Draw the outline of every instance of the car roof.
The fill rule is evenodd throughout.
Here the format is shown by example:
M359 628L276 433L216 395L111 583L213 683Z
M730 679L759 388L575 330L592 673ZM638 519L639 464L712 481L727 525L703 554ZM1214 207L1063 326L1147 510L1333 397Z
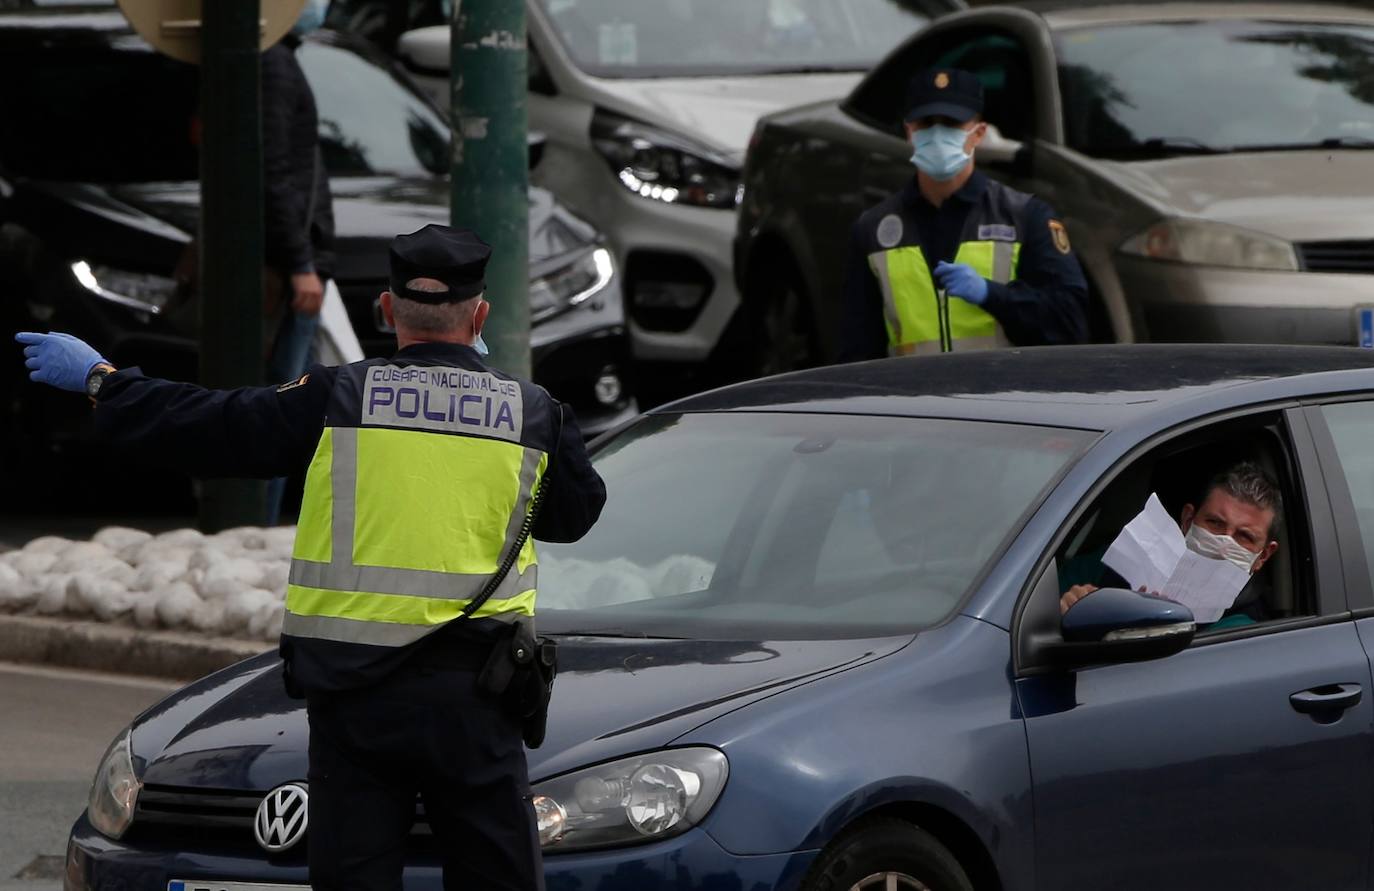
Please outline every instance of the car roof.
M1133 345L1115 346L1044 347L890 359L821 368L738 384L687 398L658 408L654 412L781 411L931 417L1039 424L1107 431L1171 412L1190 400L1206 411L1311 393L1374 389L1374 350L1339 347L1244 345Z
M1161 2L1143 2L1135 0L1027 0L1011 5L1040 14L1053 30L1114 24L1141 24L1174 21L1228 19L1317 22L1374 23L1374 8L1354 0L1317 0L1313 2L1254 2L1250 0L1165 0Z

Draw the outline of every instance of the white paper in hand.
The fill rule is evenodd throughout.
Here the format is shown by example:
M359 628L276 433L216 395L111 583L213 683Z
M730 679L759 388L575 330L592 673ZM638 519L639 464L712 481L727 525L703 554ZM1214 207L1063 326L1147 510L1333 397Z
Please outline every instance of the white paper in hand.
M1152 494L1145 507L1122 531L1103 556L1103 563L1115 571L1135 590L1142 588L1151 593L1163 593L1169 579L1186 549L1184 539L1176 523L1167 513L1156 494Z
M1230 608L1250 577L1250 573L1227 561L1203 556L1187 549L1184 537L1175 521L1169 516L1156 495L1152 494L1143 510L1122 531L1103 556L1103 563L1119 574L1134 590L1145 589L1188 607L1199 625L1215 622Z

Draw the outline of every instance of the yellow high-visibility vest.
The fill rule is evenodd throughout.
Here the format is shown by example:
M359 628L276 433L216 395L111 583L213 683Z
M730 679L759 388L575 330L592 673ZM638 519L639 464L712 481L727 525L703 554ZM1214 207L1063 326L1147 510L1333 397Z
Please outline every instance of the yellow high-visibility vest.
M323 640L389 648L409 646L457 617L491 579L518 538L553 447L546 433L547 399L525 399L540 390L488 372L436 366L400 366L370 362L341 368L324 429L308 471L288 585L283 636L304 641ZM534 614L537 589L537 556L533 539L526 540L512 569L473 617L507 620Z
M1004 347L1012 345L993 316L979 307L962 299L948 297L939 289L920 245L907 245L874 252L868 255L869 265L879 283L891 355L923 354ZM978 274L993 282L1006 283L1013 280L1021 246L1019 242L999 241L966 241L959 246L954 262L968 265Z

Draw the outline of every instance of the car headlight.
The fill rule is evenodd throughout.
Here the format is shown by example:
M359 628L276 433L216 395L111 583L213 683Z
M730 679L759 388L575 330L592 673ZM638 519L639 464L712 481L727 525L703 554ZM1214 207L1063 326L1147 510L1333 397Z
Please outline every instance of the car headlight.
M680 136L599 109L592 118L591 133L593 144L606 160L622 186L644 198L664 202L727 209L735 208L742 196L739 169L731 160L720 154Z
M71 270L78 283L99 298L139 312L156 315L164 311L171 303L177 292L177 283L172 277L117 269L80 260L71 264Z
M677 835L700 823L717 800L726 783L729 768L725 754L715 749L701 747L663 750L583 769L544 782L534 788L534 802L541 845L548 852L623 845L657 840Z
M572 261L543 274L531 281L529 290L530 300L531 322L536 323L552 317L582 303L604 289L613 278L613 265L610 253L606 248L594 248L579 255Z
M1191 219L1172 219L1159 222L1127 240L1120 249L1125 253L1150 259L1174 261L1186 264L1277 271L1298 271L1300 267L1292 244L1278 238L1225 224Z
M88 816L93 828L113 839L119 839L132 823L135 807L141 784L133 768L131 742L131 727L122 732L108 748L95 775L88 802Z

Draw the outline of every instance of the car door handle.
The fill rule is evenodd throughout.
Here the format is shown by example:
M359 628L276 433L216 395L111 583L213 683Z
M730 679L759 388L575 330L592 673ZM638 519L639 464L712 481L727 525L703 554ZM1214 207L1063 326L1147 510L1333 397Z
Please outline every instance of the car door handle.
M1358 704L1362 697L1362 687L1358 684L1347 683L1343 684L1329 684L1292 694L1289 702L1295 710L1301 713L1310 714L1348 709Z

